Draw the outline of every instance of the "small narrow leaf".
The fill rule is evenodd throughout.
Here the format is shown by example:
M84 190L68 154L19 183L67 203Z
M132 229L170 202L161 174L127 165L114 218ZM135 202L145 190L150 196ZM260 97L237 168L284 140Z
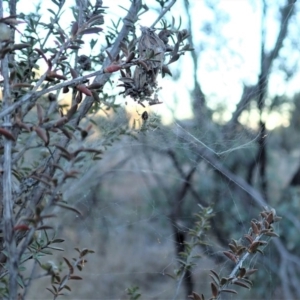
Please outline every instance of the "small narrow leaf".
M105 68L103 72L106 73L112 73L120 70L121 68L121 66L116 64L113 64L109 65L109 66Z
M103 87L103 84L96 82L93 83L87 86L88 89L99 89Z
M178 54L176 54L173 56L171 58L168 63L168 65L178 60L180 56L180 54L176 53Z
M217 298L219 291L218 293L218 288L216 284L212 282L211 283L211 289L213 297Z
M3 128L0 128L0 135L2 135L9 140L15 141L15 139L11 132Z
M50 292L55 296L56 296L56 293L49 288L45 288Z
M69 268L69 273L72 274L74 273L74 268L70 262L66 257L63 257L64 261L65 261Z
M65 275L61 281L59 286L59 290L60 290L65 286L68 281L69 278L68 277L70 276L66 275Z
M92 27L94 28L89 28L79 31L79 34L83 35L86 34L96 34L102 31L103 31L103 29L99 27Z
M21 231L27 231L31 228L27 225L16 225L13 229L14 231L18 231L16 230Z
M70 73L73 79L77 78L79 76L76 70L70 67Z
M68 119L69 121L74 114L75 114L78 108L78 104L74 104L68 111L66 116Z
M82 85L77 85L76 88L77 90L88 96L92 96L92 93L85 85L81 84Z
M235 263L237 262L237 259L235 255L229 251L225 251L222 253Z
M246 275L249 276L257 271L259 269L250 269L246 271Z
M247 284L241 281L234 281L233 284L241 286L246 288L249 289L251 288L250 285Z
M45 130L40 127L34 127L34 130L40 138L44 141L46 147L49 143L49 138Z
M130 52L130 53L126 59L126 63L128 63L132 61L132 58L133 60L135 55L134 52Z
M231 289L224 289L219 292L222 292L230 293L234 294L238 294L235 290Z
M75 22L72 24L71 35L74 36L76 35L78 31L78 26L79 28L78 23L79 22Z
M39 124L40 126L43 122L43 118L44 114L43 109L39 103L36 104L37 110L37 114L39 122Z
M63 117L59 119L55 122L54 127L59 127L63 125L68 122L68 118L65 116L63 116Z
M210 270L211 274L208 275L214 280L214 282L218 285L220 284L220 280L219 276L214 270Z
M76 213L81 216L82 216L81 212L77 209L72 206L68 205L64 203L58 202L56 202L55 205L59 206L65 209L70 210Z
M64 249L59 247L49 246L48 247L48 248L53 250L60 251L64 251Z
M71 277L70 275L70 280L82 280L82 277L76 275L72 275Z
M110 53L111 52L106 51L106 52L108 56L112 63L114 60L114 59Z
M62 243L66 240L62 239L55 239L51 241L51 244L60 243Z
M52 226L44 225L43 225L39 227L35 230L45 230L54 229Z
M255 222L251 221L251 226L253 231L256 236L257 234L258 236L259 232L257 225L256 226Z
M264 235L274 237L279 237L279 235L277 233L270 231L266 232L265 231Z
M198 294L194 292L192 292L192 295L190 295L187 297L195 300L205 300L203 293L201 296Z
M246 272L246 269L244 268L240 268L238 276L239 277L241 278L245 276Z

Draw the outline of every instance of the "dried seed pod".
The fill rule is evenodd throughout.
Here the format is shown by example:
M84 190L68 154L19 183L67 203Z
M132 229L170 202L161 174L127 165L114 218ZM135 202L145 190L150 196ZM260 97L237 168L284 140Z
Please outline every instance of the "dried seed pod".
M80 55L78 58L78 63L79 63L81 68L86 71L86 70L90 70L91 68L91 60L88 56L84 55Z
M165 32L164 41L155 33L155 30L147 27L141 27L142 34L138 40L137 46L138 52L138 59L136 59L136 65L132 79L130 73L130 72L126 70L126 74L121 71L122 78L120 79L122 82L121 86L125 88L124 92L120 92L125 96L131 96L134 100L140 102L146 100L154 104L160 103L158 100L150 98L157 89L157 76L162 70L166 48L165 43L169 33ZM133 54L128 56L130 62L133 58Z
M164 43L154 31L155 30L147 27L141 27L142 34L139 40L138 47L139 54L141 58L147 59L151 60L147 62L147 65L156 71L156 69L160 70L163 64L165 48L165 44Z
M147 120L149 116L147 111L144 111L142 114L142 118L145 122Z

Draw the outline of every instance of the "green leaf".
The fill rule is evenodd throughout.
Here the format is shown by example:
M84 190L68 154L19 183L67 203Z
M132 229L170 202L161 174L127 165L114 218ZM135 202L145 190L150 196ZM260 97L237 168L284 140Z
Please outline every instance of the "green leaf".
M48 246L49 249L51 249L59 251L64 251L64 249L59 247Z
M64 239L55 239L51 241L51 244L56 243L61 243L65 241Z

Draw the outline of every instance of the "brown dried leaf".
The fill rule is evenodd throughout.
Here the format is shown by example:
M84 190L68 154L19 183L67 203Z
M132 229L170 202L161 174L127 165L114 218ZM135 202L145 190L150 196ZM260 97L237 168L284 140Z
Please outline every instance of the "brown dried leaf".
M40 127L35 127L33 128L34 130L40 138L44 141L46 147L49 143L49 137L46 131Z
M276 233L272 231L267 231L269 232L265 232L264 235L274 237L278 237L280 236Z
M118 71L122 68L120 65L115 64L111 64L111 65L105 68L103 72L106 73L112 73Z
M19 127L24 129L29 132L31 131L31 127L30 127L26 124L20 121L22 120L18 119L20 118L16 119L16 123Z
M251 221L251 225L252 229L256 236L257 234L258 236L259 232L257 225L256 226L255 222Z
M220 284L220 280L219 276L214 270L210 270L211 274L209 274L216 283L218 286Z
M244 282L240 281L237 280L237 281L232 282L232 283L246 288L248 289L252 288L250 287L252 286Z
M236 257L232 252L228 251L223 251L223 254L226 256L235 263L237 262L237 258Z
M237 251L237 247L234 245L230 243L228 246L229 246L230 250L234 253L238 252Z
M217 298L219 292L218 289L217 285L215 283L211 282L211 289L213 297Z
M246 234L245 233L244 238L248 240L249 243L252 243L254 241L253 237L248 234Z
M6 129L2 128L0 128L0 135L2 135L9 140L15 141L15 139L12 133Z
M70 280L82 280L82 277L76 275L72 275L71 277L70 275Z
M42 50L38 48L33 49L40 54L43 58L47 64L49 68L49 70L51 69L52 65L52 64L47 58Z
M137 64L141 66L147 71L149 71L149 67L148 66L144 61L140 60L136 63L139 63Z
M83 98L82 92L78 91L78 92L76 96L75 100L77 104L81 103L81 102ZM92 93L93 95L93 91L91 91Z
M39 103L36 104L37 110L37 114L39 123L37 124L41 125L43 122L43 118L44 114L43 109Z
M198 294L194 292L192 292L192 295L190 295L187 297L195 300L205 300L203 293L201 296Z
M266 219L268 215L268 214L264 211L260 213L261 216Z
M63 257L64 260L69 268L69 273L72 274L74 273L74 268L70 262L66 257Z
M63 147L57 144L53 145L56 147L67 156L71 159L72 157L71 153L70 153Z
M59 74L54 71L50 71L49 73L48 71L47 78L52 79L67 80L67 77L63 75Z
M270 214L269 212L268 218L267 216L266 221L270 224L272 224L274 221L274 215L272 211Z
M270 224L266 221L268 220L264 220L263 223L265 228L268 229L270 228Z
M246 273L246 269L244 268L240 268L239 271L238 277L242 278L243 277L244 277Z
M78 108L78 104L74 104L68 111L66 116L68 120L70 120L72 116L76 113Z
M70 72L73 79L77 78L79 76L76 70L70 67Z
M31 228L27 225L23 225L19 224L21 225L16 225L13 229L14 231L18 231L16 230L21 231L27 231Z
M240 246L237 250L237 252L235 253L237 256L241 256L244 252L246 249L246 247L242 246Z
M51 182L48 181L39 177L40 176L31 175L30 177L39 181L43 183L49 187L51 187Z
M230 278L228 278L222 277L220 281L220 286L222 286L226 284L230 281L231 281Z
M65 116L61 117L63 118L58 119L54 125L54 127L59 127L63 125L67 122L68 122L68 118Z
M16 83L12 85L11 88L14 89L27 88L31 88L34 86L28 83Z
M81 84L79 85L77 85L76 88L77 90L88 96L92 96L92 93L85 85Z

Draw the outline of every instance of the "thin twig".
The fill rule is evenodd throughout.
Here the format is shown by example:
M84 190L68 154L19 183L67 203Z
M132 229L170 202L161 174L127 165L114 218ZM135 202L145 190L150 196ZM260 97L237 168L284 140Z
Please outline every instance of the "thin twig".
M178 0L174 0L172 1L171 1L169 5L164 9L162 11L154 22L150 27L150 28L154 28L154 27L170 9L176 2Z
M5 138L4 141L4 153L3 176L3 207L4 209L3 216L5 248L8 254L8 263L7 268L9 272L9 299L13 300L17 298L17 287L18 265L16 251L16 244L13 230L14 224L12 193L12 184L11 161L12 141ZM11 98L9 78L8 56L5 56L1 62L1 70L3 78L3 109L4 109L10 106ZM4 119L3 128L10 131L12 126L10 114L6 114ZM3 18L3 1L0 0L0 18Z

